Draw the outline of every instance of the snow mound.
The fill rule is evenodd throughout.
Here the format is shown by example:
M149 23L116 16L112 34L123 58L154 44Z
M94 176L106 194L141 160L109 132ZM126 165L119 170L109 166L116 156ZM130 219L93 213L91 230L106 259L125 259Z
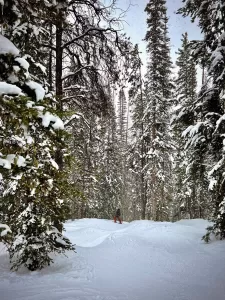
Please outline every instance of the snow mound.
M12 42L7 39L7 38L0 34L0 54L11 54L15 56L19 55L19 51Z

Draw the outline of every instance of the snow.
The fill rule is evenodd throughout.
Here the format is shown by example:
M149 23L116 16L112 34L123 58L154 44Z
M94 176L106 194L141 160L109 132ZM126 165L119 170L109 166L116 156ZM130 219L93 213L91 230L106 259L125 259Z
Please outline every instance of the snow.
M49 112L44 113L46 114L41 114L40 112L40 116L42 119L42 124L44 127L48 127L49 126L51 122L53 122L52 127L55 129L64 129L64 125L62 120L57 116L54 115Z
M27 105L26 103L27 108L32 108L35 103L32 101L27 101Z
M58 170L59 168L58 164L54 161L56 160L50 159L50 161L53 167Z
M4 94L9 95L18 95L22 92L20 88L14 85L6 83L7 82L0 82L0 96Z
M1 166L6 169L11 169L11 163L6 159L0 158L0 166Z
M67 120L64 124L64 126L67 126L72 120L76 119L80 119L81 116L77 114L73 114L69 119L70 120Z
M202 122L198 122L194 125L193 125L189 133L190 136L192 137L199 132L199 128L201 127L203 123Z
M45 95L45 91L43 87L39 84L36 82L32 81L28 81L27 83L26 81L26 85L30 87L31 89L35 91L36 96L36 100L39 101L39 100L43 100L43 99Z
M182 133L182 137L186 137L192 129L193 127L193 125L191 125L185 129Z
M23 167L26 166L26 162L25 158L19 155L11 154L9 154L5 157L7 158L0 158L0 166L1 166L6 169L11 169L11 164L15 164L19 167Z
M15 83L19 81L18 77L14 74L13 73L8 76L8 81L12 82L10 83ZM15 67L17 66L13 66L13 69L17 69Z
M26 166L26 161L24 157L20 156L18 156L17 165L18 167L22 167Z
M41 68L39 69L43 72L42 73L46 75L47 74L46 71L46 67L39 63L35 63L35 65L39 68Z
M223 158L216 163L216 164L208 174L209 178L210 177L219 169L223 166L224 162L224 156Z
M48 300L175 300L224 300L225 288L225 250L225 241L213 241L209 244L205 244L201 239L209 222L202 220L184 220L174 223L146 221L134 221L130 223L116 224L109 220L84 219L66 222L66 234L76 246L76 253L71 252L67 253L68 257L57 256L53 265L40 271L32 272L22 269L15 273L10 271L6 249L0 246L0 282L1 300L10 300L14 299L19 300Z
M0 54L11 54L15 56L19 55L19 50L15 47L13 43L5 37L0 34Z
M64 240L60 238L56 238L56 242L60 244L65 246L68 245Z
M21 67L25 69L27 72L29 68L29 64L24 58L18 57L14 60L17 61L19 63Z
M216 187L217 183L217 180L215 178L211 178L210 176L209 181L209 185L208 189L211 191L213 191L214 187Z
M220 125L225 119L225 115L223 115L217 120L216 125L215 133L217 131Z
M219 46L221 47L217 47L217 48L212 54L210 59L212 60L211 65L208 72L210 74L213 70L219 63L220 65L222 61L223 64L224 61L222 53L224 53L225 47Z
M0 230L1 228L0 232L0 236L2 237L8 234L9 233L11 233L11 231L9 227L10 226L5 225L7 224L1 224L0 222Z

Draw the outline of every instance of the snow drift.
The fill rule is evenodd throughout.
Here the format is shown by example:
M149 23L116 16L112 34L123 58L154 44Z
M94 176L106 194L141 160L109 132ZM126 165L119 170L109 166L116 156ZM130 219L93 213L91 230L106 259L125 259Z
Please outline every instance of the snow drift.
M214 241L206 245L201 239L209 222L202 220L185 220L174 223L145 221L136 221L120 225L108 220L83 219L66 222L66 234L76 246L77 254L68 252L68 258L62 256L55 259L55 264L39 272L29 272L24 269L16 273L11 273L7 255L4 248L0 248L0 282L1 300L54 300L169 300L224 300L225 290L225 241Z

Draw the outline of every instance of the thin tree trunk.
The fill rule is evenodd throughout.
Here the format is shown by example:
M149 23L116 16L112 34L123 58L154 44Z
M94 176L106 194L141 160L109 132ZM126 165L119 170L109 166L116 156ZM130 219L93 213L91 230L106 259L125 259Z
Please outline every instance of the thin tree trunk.
M205 82L205 67L203 62L202 69L202 86Z
M151 199L152 207L152 219L155 220L156 220L157 214L157 203L156 188L156 174L155 165L155 161L153 158L152 164L153 162L153 166L151 180L152 190L153 190ZM156 106L156 101L154 98L153 105L153 116L152 133L152 141L154 142L156 138L156 114L155 110ZM154 147L152 144L152 148L154 149Z
M141 70L141 64L140 66L140 71L141 89L141 134L142 138L141 143L141 197L142 209L141 218L144 219L145 219L146 215L146 206L147 202L146 195L145 181L144 170L146 160L145 155L144 135L144 122L143 118L144 116L144 112L143 93L142 85Z
M58 18L58 22L56 25L56 88L57 108L58 110L62 111L63 109L61 100L63 95L62 75L62 61L63 57L62 40L63 29L62 24L62 16L60 12ZM62 149L57 149L56 152L55 158L60 170L64 169L63 168L63 158Z
M62 103L61 99L63 95L62 75L62 61L63 57L62 40L62 35L63 31L62 24L62 17L59 16L59 19L56 30L56 92L58 107L58 109L62 110Z
M50 49L49 56L48 74L48 79L50 91L54 90L53 89L53 78L52 69L53 53L52 49ZM52 29L52 23L50 26L50 43L51 47L53 43L53 37L52 39L53 34Z

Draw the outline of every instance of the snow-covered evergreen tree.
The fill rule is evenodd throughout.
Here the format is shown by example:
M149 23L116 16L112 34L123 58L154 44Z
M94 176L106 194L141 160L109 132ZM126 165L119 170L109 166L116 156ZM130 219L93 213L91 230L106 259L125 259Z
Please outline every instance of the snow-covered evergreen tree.
M120 197L121 208L124 214L124 216L127 215L128 208L129 204L127 202L127 174L128 176L127 167L127 163L126 159L127 151L128 127L128 105L125 93L124 87L122 87L119 91L117 107L117 122L118 132L117 137L118 141L119 153L118 157L120 157L120 164L118 165L118 169L119 177L122 183L122 190L121 188L120 193L119 197Z
M191 54L191 48L188 39L187 32L182 37L182 45L180 49L178 49L178 57L176 63L179 68L175 85L176 85L175 100L175 109L173 121L174 126L174 141L176 146L175 161L175 167L174 171L175 177L174 202L176 215L180 217L186 217L193 218L206 217L207 199L206 179L204 169L204 149L200 148L197 152L197 148L192 149L191 145L186 144L187 140L181 135L187 126L195 124L196 118L192 108L197 98L196 87L197 87L196 70L195 63Z
M118 102L117 107L118 105L118 134L120 141L121 145L124 146L124 144L126 141L126 136L127 130L126 132L127 122L127 102L126 98L123 87L119 92Z
M148 167L146 171L148 178L148 212L153 220L163 220L168 219L169 215L168 205L171 196L169 191L171 174L170 143L169 114L171 91L172 86L170 80L172 63L170 57L170 51L168 33L168 22L166 4L166 0L150 0L145 9L147 13L147 32L145 38L147 45L147 51L149 56L149 60L147 68L145 89L146 99L145 113L147 124L145 131L149 133L149 138L147 147Z
M47 95L43 87L35 81L33 76L29 72L29 63L19 55L19 50L4 36L0 35L0 110L1 134L0 143L1 147L0 162L1 179L3 186L0 204L0 217L1 223L7 223L12 231L12 239L9 246L9 250L12 266L15 270L22 265L26 266L30 271L40 269L52 262L51 253L55 252L62 253L66 250L75 250L69 241L61 233L68 209L66 202L69 190L66 171L61 171L55 160L55 150L59 147L64 148L64 155L67 155L65 139L64 125L55 108L55 100L51 94Z
M224 22L225 14L225 7L223 1L217 0L213 1L207 0L202 2L196 1L184 1L184 7L179 11L185 16L190 15L193 20L198 19L200 27L204 35L203 41L193 41L192 44L193 53L195 57L196 61L204 61L207 69L207 79L200 92L197 100L194 104L190 113L196 114L196 123L189 126L186 130L186 135L189 139L189 143L198 151L200 150L206 153L205 161L204 162L207 168L209 183L209 188L212 198L212 208L214 208L214 224L209 230L205 237L207 241L211 232L213 232L221 238L225 238L225 191L224 162L225 158L224 151L224 134L225 130L224 121L224 91L225 75L224 71L225 63L225 52L224 48L225 42L225 26Z
M117 207L121 207L123 194L124 190L123 189L123 174L121 169L123 165L123 159L124 157L123 148L120 147L120 141L117 135L116 125L116 118L114 110L114 105L112 104L111 108L112 110L107 118L103 118L99 124L101 127L101 131L99 131L99 135L98 152L96 156L96 163L98 160L98 181L96 184L96 192L95 199L98 204L98 216L102 218L107 218L111 219L114 215Z
M59 1L53 1L51 0L47 2L43 0L32 1L12 0L4 0L0 6L1 11L0 22L0 26L5 37L9 38L26 57L27 61L32 63L30 66L30 71L46 84L45 79L48 72L49 54L49 49L45 47L51 39L52 41L52 33L50 29L51 25L57 16L60 5Z
M146 125L144 116L145 98L143 92L142 67L138 45L135 45L133 50L131 53L130 64L131 72L129 80L130 85L129 94L129 98L131 110L132 123L131 132L131 141L129 141L129 152L127 161L131 175L130 174L131 186L129 195L130 203L130 210L131 210L133 219L141 217L143 219L145 219L146 212L147 196L147 188L146 173L147 159L146 155L147 143L147 134L143 131L146 129Z

